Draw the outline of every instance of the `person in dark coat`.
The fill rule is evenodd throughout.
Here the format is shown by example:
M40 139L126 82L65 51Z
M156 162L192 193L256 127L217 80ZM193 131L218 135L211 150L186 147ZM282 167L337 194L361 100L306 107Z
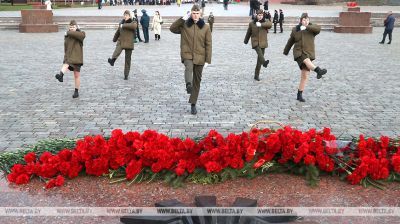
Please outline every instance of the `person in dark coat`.
M211 33L213 31L214 17L212 12L211 11L208 17L208 21L210 28Z
M268 2L269 4L268 0L265 0L264 3L263 7L264 5L264 11L268 11Z
M294 59L298 64L301 71L301 79L298 90L297 96L297 100L301 102L306 102L302 96L307 80L310 70L317 72L317 80L327 73L327 70L314 65L312 61L315 59L315 43L314 45L315 36L319 34L321 29L320 25L313 24L308 21L310 21L307 13L303 13L300 18L300 22L297 26L293 28L289 39L284 49L283 54L287 56L291 48L294 44L293 53Z
M281 33L283 33L283 27L284 19L284 15L282 9L279 9L280 14L279 17L280 32Z
M265 60L264 54L265 50L268 46L268 41L267 37L268 29L272 28L272 23L264 18L264 14L262 10L258 10L256 13L256 17L253 21L249 23L248 29L244 41L246 45L251 37L252 48L256 51L257 55L257 66L256 64L254 79L260 81L259 77L261 66L266 67L268 66L269 60Z
M228 10L228 8L229 0L223 0L224 10Z
M83 64L83 42L85 38L85 32L81 31L78 25L75 20L71 20L69 24L69 28L67 32L65 32L64 39L64 56L63 65L59 74L56 74L55 77L59 82L63 82L63 77L67 70L73 71L74 73L75 88L74 93L72 97L75 98L79 97L78 91L80 87L80 71Z
M142 9L141 12L142 12L142 16L140 20L140 24L142 25L143 33L145 41L144 43L149 43L149 32L150 18L147 14L145 9Z
M264 11L264 17L265 19L270 21L271 23L271 15L269 11Z
M180 34L181 61L185 66L185 80L187 93L190 94L189 102L191 105L191 114L197 114L197 110L196 105L200 89L200 85L202 76L203 68L208 66L211 62L212 50L212 37L210 28L200 16L200 8L198 5L194 5L191 9L191 13L184 16L175 21L170 27L170 31L175 34Z
M250 0L250 15L252 18L253 19L254 19L257 11L258 10L260 9L260 5L261 3L257 0Z
M116 47L111 58L108 58L108 62L113 67L116 60L122 52L125 49L125 60L124 75L124 79L127 80L129 75L131 64L131 58L132 52L134 48L134 37L135 31L137 27L137 22L132 20L129 9L123 13L124 18L119 24L119 26L113 38L113 42L117 42Z
M137 26L137 28L135 32L137 39L138 37L139 42L143 42L140 36L140 33L139 24ZM135 17L136 22L139 23L138 17L137 13L137 9L133 10L134 14L134 19Z
M389 35L389 40L388 44L391 44L392 38L392 32L394 28L395 18L392 13L392 11L389 11L387 16L384 22L385 29L383 34L383 38L381 42L378 43L383 44L384 44L385 40L387 35Z
M276 33L276 27L279 20L279 18L278 11L276 10L274 10L273 25L274 23L274 33Z

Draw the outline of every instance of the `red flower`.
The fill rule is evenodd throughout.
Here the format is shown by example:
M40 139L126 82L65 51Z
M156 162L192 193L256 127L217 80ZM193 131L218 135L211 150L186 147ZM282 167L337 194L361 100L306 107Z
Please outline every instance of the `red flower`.
M207 163L206 162L205 167L207 172L210 173L219 173L222 169L221 165L220 164L216 162L211 161Z
M36 160L36 156L35 152L29 152L31 153L27 153L24 157L24 159L27 164L30 163L35 162Z
M179 167L175 169L175 173L179 176L183 175L185 173L185 169Z
M132 160L128 165L126 169L126 178L129 180L133 179L138 174L139 174L142 169L142 161L140 160L141 161Z
M48 159L53 156L50 152L43 152L40 157L40 162L44 163L47 162Z
M15 183L19 185L22 184L27 184L29 181L30 177L26 174L23 174L19 175L16 179Z
M11 173L7 175L7 178L9 182L16 182L16 179L18 176L16 173L12 172Z
M58 175L56 179L55 184L57 186L62 186L64 183L64 177L60 175Z
M315 165L316 160L314 156L307 154L304 159L304 164L307 165Z
M400 155L394 155L391 160L393 168L395 172L400 173Z
M56 179L53 179L49 180L46 184L45 188L47 189L52 188L56 186Z

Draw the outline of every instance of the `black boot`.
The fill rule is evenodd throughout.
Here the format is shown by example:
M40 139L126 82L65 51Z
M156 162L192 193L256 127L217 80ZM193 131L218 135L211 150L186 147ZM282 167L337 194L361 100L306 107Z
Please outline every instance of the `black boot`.
M321 69L320 67L316 67L314 70L317 74L317 79L321 79L323 75L324 75L328 72L327 71L326 69Z
M384 41L380 41L382 42L379 42L379 44L384 44Z
M390 41L386 44L391 44L391 40L388 40Z
M76 87L74 93L72 97L74 98L78 98L79 96L78 90Z
M191 104L191 114L196 115L197 113L196 105L195 104Z
M158 38L158 35L156 33L155 35L155 40L159 39Z
M263 67L267 67L269 63L269 60L267 60L263 63Z
M160 35L158 33L158 40L160 40Z
M58 79L59 82L63 82L63 77L64 75L62 71L60 71L60 73L55 75L55 78Z
M187 84L186 82L186 86L187 94L191 94L193 89L192 85L189 81Z
M125 74L124 76L124 80L128 80L128 75Z
M260 81L259 76L260 75L256 73L254 76L254 78L256 81Z
M112 66L114 66L115 60L116 62L116 58L108 58L108 63Z
M301 102L305 102L305 100L302 96L302 93L303 91L298 90L297 96L297 100Z

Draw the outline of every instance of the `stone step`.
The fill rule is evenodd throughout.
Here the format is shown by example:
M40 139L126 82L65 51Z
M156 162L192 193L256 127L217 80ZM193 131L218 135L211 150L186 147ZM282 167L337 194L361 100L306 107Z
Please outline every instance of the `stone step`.
M88 30L93 29L116 29L117 25L114 23L87 23L83 24L80 24L80 28ZM219 24L221 25L214 24L214 29L219 30L245 30L247 29L247 25L239 24ZM19 23L0 23L0 29L18 29L19 25ZM333 30L333 27L338 24L321 24L322 30ZM283 26L285 30L291 29L293 27L298 24L286 24ZM64 30L68 23L58 23L58 24L60 30ZM162 27L163 30L168 30L169 28L169 24L165 24L167 25ZM279 26L276 28L279 29Z
M53 17L53 21L59 25L59 29L64 30L67 25L71 19L78 21L79 25L84 29L116 29L118 23L121 19L121 17L111 16L106 17L102 16L82 17L66 17L61 16L57 17ZM247 29L248 24L250 20L249 17L217 17L219 18L215 24L214 22L214 28L218 30L240 30ZM333 30L334 26L338 26L338 17L313 17L313 22L318 24L322 26L322 30ZM21 17L0 17L0 29L18 29L18 27L21 22ZM287 17L283 25L286 30L297 25L297 21L298 21L296 17ZM179 17L175 16L163 17L164 22L163 29L168 29L171 24ZM376 27L383 27L383 19L379 17L372 17L371 20L371 26ZM400 26L400 20L396 20L395 26Z

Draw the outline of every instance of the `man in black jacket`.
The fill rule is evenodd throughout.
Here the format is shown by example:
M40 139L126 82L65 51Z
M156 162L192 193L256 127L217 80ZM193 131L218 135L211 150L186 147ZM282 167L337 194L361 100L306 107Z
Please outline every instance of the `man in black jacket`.
M138 23L138 26L136 30L135 34L139 41L139 42L143 42L140 36L139 25ZM136 9L132 11L134 12L134 17L137 23L138 22L139 22L137 13L137 9Z
M279 17L280 32L281 33L283 33L283 29L284 15L282 9L279 9L280 14Z
M273 25L274 23L274 33L276 33L276 27L279 19L278 12L277 10L274 10Z

